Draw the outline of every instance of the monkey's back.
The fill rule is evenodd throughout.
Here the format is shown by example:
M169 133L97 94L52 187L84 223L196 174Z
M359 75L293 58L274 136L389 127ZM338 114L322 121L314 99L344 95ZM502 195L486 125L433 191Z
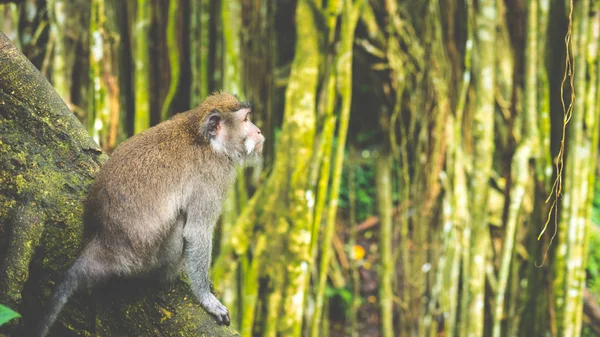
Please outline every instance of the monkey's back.
M94 240L112 247L126 247L143 254L148 247L153 247L168 234L170 224L176 222L183 198L184 182L193 171L195 167L188 162L174 159L195 155L191 137L185 131L183 118L179 117L162 123L131 138L118 146L101 169L90 190L84 206L84 240L88 242Z

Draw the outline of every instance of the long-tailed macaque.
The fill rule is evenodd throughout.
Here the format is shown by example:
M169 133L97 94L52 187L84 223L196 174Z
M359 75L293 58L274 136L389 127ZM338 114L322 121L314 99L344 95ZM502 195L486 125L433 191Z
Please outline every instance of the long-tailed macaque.
M47 304L44 317L40 322L35 336L45 336L70 296L80 288L93 286L110 278L146 275L157 270L167 279L174 279L178 274L184 260L193 292L204 309L215 317L219 324L230 325L229 311L210 291L209 271L211 256L213 231L219 217L226 194L236 177L236 166L255 161L262 152L264 137L259 129L250 120L251 107L228 93L215 93L207 98L198 108L178 114L171 119L132 137L119 146L100 170L84 204L82 252L67 272L62 282L57 286Z

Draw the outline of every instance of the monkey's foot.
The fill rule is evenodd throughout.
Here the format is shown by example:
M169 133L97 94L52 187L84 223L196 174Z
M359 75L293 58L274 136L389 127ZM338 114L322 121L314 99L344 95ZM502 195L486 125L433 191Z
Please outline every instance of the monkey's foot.
M229 315L228 310L214 295L209 293L204 300L200 303L203 308L210 314L214 316L218 324L230 326L230 319Z

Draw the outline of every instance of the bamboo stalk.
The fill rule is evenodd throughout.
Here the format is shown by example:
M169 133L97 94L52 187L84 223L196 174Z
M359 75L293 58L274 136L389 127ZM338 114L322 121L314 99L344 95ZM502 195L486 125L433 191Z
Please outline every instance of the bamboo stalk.
M380 227L380 249L381 253L380 282L379 299L381 314L382 336L386 337L390 337L394 336L393 321L393 293L392 286L394 274L394 264L392 250L393 226L392 215L392 198L391 194L392 184L391 156L385 152L381 152L378 156L376 164L376 181L378 208L381 220Z
M65 45L65 36L64 32L66 16L65 9L65 5L64 1L58 0L50 0L47 5L48 9L48 13L51 21L50 30L54 44L52 59L52 84L63 100L70 106L71 102L70 87L67 72Z
M465 42L464 67L459 95L455 111L455 117L451 115L448 119L448 127L449 148L447 154L449 158L448 167L453 168L450 172L451 186L448 187L448 205L453 212L450 218L457 232L455 246L456 251L453 257L447 285L448 295L448 320L444 330L448 337L454 337L457 325L462 332L462 326L467 323L463 320L458 322L458 312L459 306L463 313L466 308L467 297L464 293L462 301L458 298L461 266L461 259L465 265L469 261L467 257L469 244L468 243L469 231L466 183L463 150L462 144L463 136L461 132L467 94L471 82L473 38L473 9L471 1L467 1L465 5L467 14L467 38ZM463 270L469 269L463 265Z
M360 304L360 276L357 258L354 253L354 248L357 244L357 224L356 207L357 203L356 198L356 184L355 171L354 167L357 162L357 151L355 147L351 147L349 152L348 167L349 204L349 220L352 225L350 229L349 245L351 252L350 266L351 270L352 294L352 298L349 310L349 316L350 324L346 333L353 337L358 337L358 315Z
M259 291L259 284L260 268L264 262L261 258L263 253L266 248L266 236L260 236L257 241L255 249L255 257L252 261L249 269L245 274L245 278L243 294L244 298L242 311L241 326L240 332L242 336L252 336L253 329L256 312L255 308L257 304Z
M538 107L539 107L538 116L538 127L539 133L538 148L539 153L537 154L536 169L537 180L541 182L547 191L551 189L553 170L553 165L551 149L551 140L550 101L550 90L548 70L543 66L546 60L547 40L547 33L549 21L550 5L550 0L537 0L539 4L539 9L537 29L538 29L537 57L537 61L540 66L537 71Z
M161 110L161 120L167 120L170 116L170 109L173 101L178 90L180 77L180 56L177 30L179 21L178 0L170 0L168 7L167 32L167 43L170 72L170 82L168 92Z
M226 1L222 3L221 16L222 16L223 52L223 62L222 87L227 91L238 95L242 95L242 87L241 83L242 78L241 73L240 36L242 16L241 13L241 3L237 0L233 1Z
M278 200L273 204L286 208L284 215L278 210L266 211L265 215L277 224L273 233L286 233L285 241L288 245L284 251L286 255L285 267L287 279L284 287L274 290L283 294L281 313L286 313L277 317L279 334L287 336L297 336L301 335L304 310L302 306L306 292L306 285L310 272L308 259L310 258L311 226L313 222L313 215L309 210L314 203L314 191L310 188L308 171L313 154L316 116L316 99L321 52L314 36L320 33L314 9L316 5L313 0L299 0L295 12L297 22L303 22L296 29L297 36L295 54L285 95L285 110L282 131L277 150L277 160L270 178L265 187L272 188L271 192L276 199L278 195L285 196L285 204ZM290 159L291 149L295 149L295 156Z
M110 114L109 95L105 80L104 63L109 61L105 52L105 27L106 21L104 0L93 0L91 8L92 10L90 22L90 71L91 76L90 81L92 83L91 90L90 109L88 112L90 124L88 126L95 141L102 146L106 146L108 142L107 136L108 132Z
M151 8L150 3L146 0L137 0L136 18L134 23L133 34L134 37L133 50L135 69L134 75L135 79L135 106L134 129L134 133L138 133L150 127L149 72L150 74L149 35L149 30L151 18Z
M523 118L521 128L524 136L515 153L511 164L512 182L508 200L509 204L505 232L504 243L498 279L498 289L496 294L493 321L493 337L501 337L501 323L504 319L505 311L505 301L506 291L515 242L515 234L517 230L518 218L525 194L527 181L529 180L529 167L528 163L539 138L537 115L538 111L537 90L538 54L538 0L529 0L527 6L527 33L525 57L525 84Z
M277 331L281 306L283 301L281 289L283 288L283 280L279 279L283 277L283 275L276 277L273 281L273 290L267 297L267 314L264 321L264 337L277 337L278 335Z
M588 32L590 1L584 0L575 4L574 17L575 29L573 33L574 85L575 94L574 108L571 120L567 128L567 151L569 155L565 167L563 208L559 223L559 241L557 249L555 269L556 274L554 284L558 336L566 337L578 335L580 327L575 326L579 298L581 297L584 279L583 243L585 239L585 229L587 225L587 221L580 209L587 198L587 184L584 180L590 167L583 161L588 161L592 154L586 140L586 136L583 126L585 117L586 65L587 36Z
M510 202L505 231L504 242L498 279L498 287L495 298L495 304L493 320L493 326L492 337L501 337L501 323L504 319L505 306L504 305L509 274L512 263L513 251L515 244L515 237L518 225L519 215L525 195L527 182L530 178L529 171L529 161L532 152L532 148L529 142L533 138L527 138L518 148L514 155L511 167L513 178L513 183L510 193ZM532 92L535 96L535 87Z
M343 6L341 22L341 34L338 58L336 58L337 80L338 91L341 97L342 105L340 114L337 138L337 146L334 161L327 217L327 221L323 238L323 246L321 254L320 272L317 290L315 311L313 317L311 336L315 337L319 335L318 328L320 324L326 284L329 261L331 257L331 244L335 229L335 222L338 203L340 184L342 173L345 147L350 116L350 111L352 95L352 52L354 37L354 33L358 18L357 8L361 5L353 5L351 0L345 0L342 5Z
M496 20L496 0L482 0L477 3L475 18L475 39L473 68L475 81L474 85L475 95L472 130L473 140L473 171L469 186L470 194L470 206L473 210L472 214L469 267L464 291L468 298L467 310L462 318L467 320L466 330L462 336L469 337L483 337L484 330L485 272L485 266L487 258L487 247L486 243L489 239L487 218L488 186L491 173L494 148L494 117L495 100L494 96L495 80L495 55L493 51L495 44Z

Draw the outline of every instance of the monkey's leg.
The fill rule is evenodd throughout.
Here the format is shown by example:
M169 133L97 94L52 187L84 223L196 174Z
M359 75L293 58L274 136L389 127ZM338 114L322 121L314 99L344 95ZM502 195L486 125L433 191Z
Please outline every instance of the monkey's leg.
M168 285L178 278L181 270L181 266L183 258L182 255L179 260L173 260L167 264L166 264L160 269L159 282L162 285Z
M161 257L160 279L160 283L165 284L169 284L174 280L178 278L184 254L184 246L183 231L184 221L182 219L178 221L169 235L165 240L164 247L161 252L162 258Z
M185 243L185 253L187 270L192 289L202 307L216 318L218 324L224 324L228 326L231 322L227 308L210 292L210 286L209 271L211 259L212 245L212 226L203 228L196 224L192 225L188 224L184 233Z

